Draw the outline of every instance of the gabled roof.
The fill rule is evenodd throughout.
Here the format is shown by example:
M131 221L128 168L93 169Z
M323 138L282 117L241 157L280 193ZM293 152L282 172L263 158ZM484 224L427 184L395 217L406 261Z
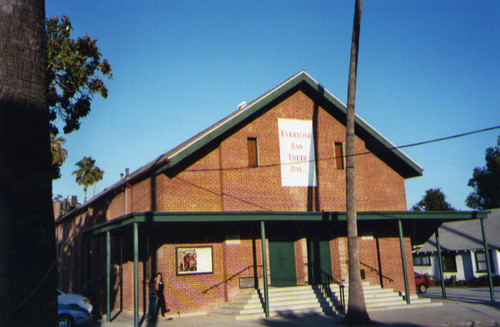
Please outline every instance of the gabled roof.
M85 207L99 198L120 189L126 185L151 174L158 174L174 168L197 152L218 140L234 128L246 123L261 112L270 108L275 101L279 101L283 97L297 89L303 90L321 104L323 108L345 122L347 107L338 99L303 70L274 88L211 126L135 171L129 177L119 181L91 199L80 208ZM355 121L355 133L364 140L367 148L379 157L405 178L421 176L423 169L407 155L356 114Z
M242 123L262 110L266 110L269 104L280 98L295 88L302 87L308 88L327 110L338 111L345 116L347 109L346 105L344 104L315 80L306 71L301 71L273 89L239 109L210 127L174 148L161 156L158 160L170 162L161 171L171 168L212 141L220 137L234 127ZM420 176L422 175L423 169L407 155L356 114L355 123L356 134L367 141L367 147L371 147L382 156L386 159L385 161L405 178Z
M446 222L438 229L440 245L442 251L483 250L482 232L479 220L470 220L468 221ZM500 233L500 209L493 209L484 221L485 232L489 247L495 249L500 250L500 239L498 236ZM437 252L434 233L429 239L416 253Z

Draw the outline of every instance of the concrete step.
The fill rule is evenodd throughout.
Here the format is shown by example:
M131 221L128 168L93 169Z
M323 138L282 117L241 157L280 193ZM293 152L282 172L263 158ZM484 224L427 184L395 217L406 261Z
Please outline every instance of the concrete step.
M306 309L299 309L287 310L287 309L276 311L270 311L269 316L269 317L273 317L285 315L288 313L297 315L298 314L307 314L312 313L325 314L325 312L320 308L310 308ZM260 313L252 314L248 314L246 313L234 316L235 321L246 320L262 318L265 318L265 315L263 311Z
M297 307L302 305L317 306L318 304L325 303L331 304L332 303L325 298L313 298L312 297L305 299L299 299L291 300L293 299L275 300L270 300L270 308L282 307L287 306L293 307ZM232 302L234 303L229 303L225 305L225 307L236 310L259 309L263 308L262 302L240 303L236 303Z
M335 306L332 302L332 299L328 299L318 287L308 286L291 287L269 288L269 311L270 316L274 316L285 313L319 313L330 314L335 312ZM263 290L255 290L242 296L231 303L227 303L214 311L214 314L221 314L231 316L236 320L257 318L265 316L263 302Z
M293 313L318 313L329 314L338 313L337 309L340 303L340 290L338 285L332 284L330 288L332 292L332 296L328 298L320 287L307 285L306 286L284 287L268 287L270 317L280 314ZM414 294L410 299L411 305L408 305L401 294L390 289L384 289L377 285L371 285L367 282L363 282L363 288L367 310L372 311L440 305L443 303L439 302L432 302L428 299L419 298ZM252 290L230 303L227 303L213 312L215 314L220 314L232 317L236 320L261 318L265 316L263 303L264 301L264 290ZM344 288L345 301L346 307L348 304L348 285Z

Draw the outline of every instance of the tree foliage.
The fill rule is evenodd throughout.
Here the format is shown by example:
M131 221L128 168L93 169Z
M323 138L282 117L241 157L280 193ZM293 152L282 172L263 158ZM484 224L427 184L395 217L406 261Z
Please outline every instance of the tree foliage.
M446 201L446 197L444 193L443 193L440 188L431 189L433 188L427 190L421 201L420 201L412 207L412 211L435 211L456 210Z
M53 180L57 179L61 177L60 172L60 168L66 159L68 154L67 150L62 147L66 141L63 137L57 137L51 133L50 136L50 142L52 157L52 178Z
M468 186L472 187L474 191L470 193L465 202L468 207L475 209L485 209L500 208L500 135L497 141L497 146L493 147L487 148L485 157L486 165L483 167L478 167L474 168L472 178L468 181Z
M75 164L79 169L75 170L72 175L76 175L76 181L79 185L83 185L84 189L84 202L86 202L88 186L96 184L103 179L104 170L103 171L95 165L95 160L90 157L83 156L85 157Z
M54 17L46 20L47 50L47 98L50 109L51 132L56 136L59 132L56 121L64 123L63 132L67 134L79 129L80 125L80 119L86 116L90 110L91 101L95 94L100 94L103 98L107 98L108 90L102 79L107 78L112 78L112 72L109 62L102 55L96 44L97 40L91 38L86 34L83 38L71 39L72 27L68 17L64 16L60 18Z

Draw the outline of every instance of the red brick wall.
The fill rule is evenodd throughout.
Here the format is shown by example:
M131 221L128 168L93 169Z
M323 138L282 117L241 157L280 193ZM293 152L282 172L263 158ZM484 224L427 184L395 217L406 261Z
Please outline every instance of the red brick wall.
M317 119L316 152L318 187L312 191L312 200L308 193L312 190L306 187L281 187L280 152L278 134L278 118L287 118L312 120L316 107L314 101L299 91L222 141L218 147L174 177L161 179L165 189L164 195L168 207L159 207L174 211L250 211L262 210L293 211L345 211L345 171L336 169L333 160L335 142L345 143L345 126L320 107L317 110ZM372 153L356 157L357 206L359 211L386 210L406 210L406 203L403 178ZM248 168L247 137L257 137L260 168ZM369 152L360 138L355 139L355 152L360 153Z
M383 275L392 279L392 282L385 278L382 279L382 286L385 288L392 288L397 291L404 292L405 288L404 281L402 274L402 263L399 239L397 236L392 237L386 237L377 239L379 243L378 245L380 253L380 269ZM405 254L407 269L408 286L412 295L416 293L413 270L413 265L411 249L411 242L409 238L405 236L404 240Z
M380 285L384 288L391 288L396 291L404 293L405 289L404 280L402 273L403 269L399 238L396 232L385 232L378 236L375 230L373 240L359 235L358 240L359 244L360 268L365 270L366 280L373 285ZM408 283L410 294L415 294L416 291L413 274L413 265L411 247L411 242L409 237L404 237L405 259L406 263ZM342 277L347 283L348 279L348 273L347 246L345 243L345 261L343 252L336 253L332 252L333 259L337 254L340 260L338 268L343 271ZM347 242L346 237L341 237L334 240L341 244ZM334 263L334 278L336 268ZM375 228L382 228L381 225Z

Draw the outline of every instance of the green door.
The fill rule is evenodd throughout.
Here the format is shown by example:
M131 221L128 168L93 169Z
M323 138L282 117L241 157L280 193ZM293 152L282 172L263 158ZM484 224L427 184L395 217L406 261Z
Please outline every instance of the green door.
M280 287L297 285L297 281L295 257L295 251L294 242L290 241L277 241L269 240L269 256L270 264L271 286Z
M322 240L315 238L308 238L307 242L308 254L308 263L309 279L309 283L313 285L322 284L320 283L326 282L326 274L332 277L332 266L330 244L330 240Z

